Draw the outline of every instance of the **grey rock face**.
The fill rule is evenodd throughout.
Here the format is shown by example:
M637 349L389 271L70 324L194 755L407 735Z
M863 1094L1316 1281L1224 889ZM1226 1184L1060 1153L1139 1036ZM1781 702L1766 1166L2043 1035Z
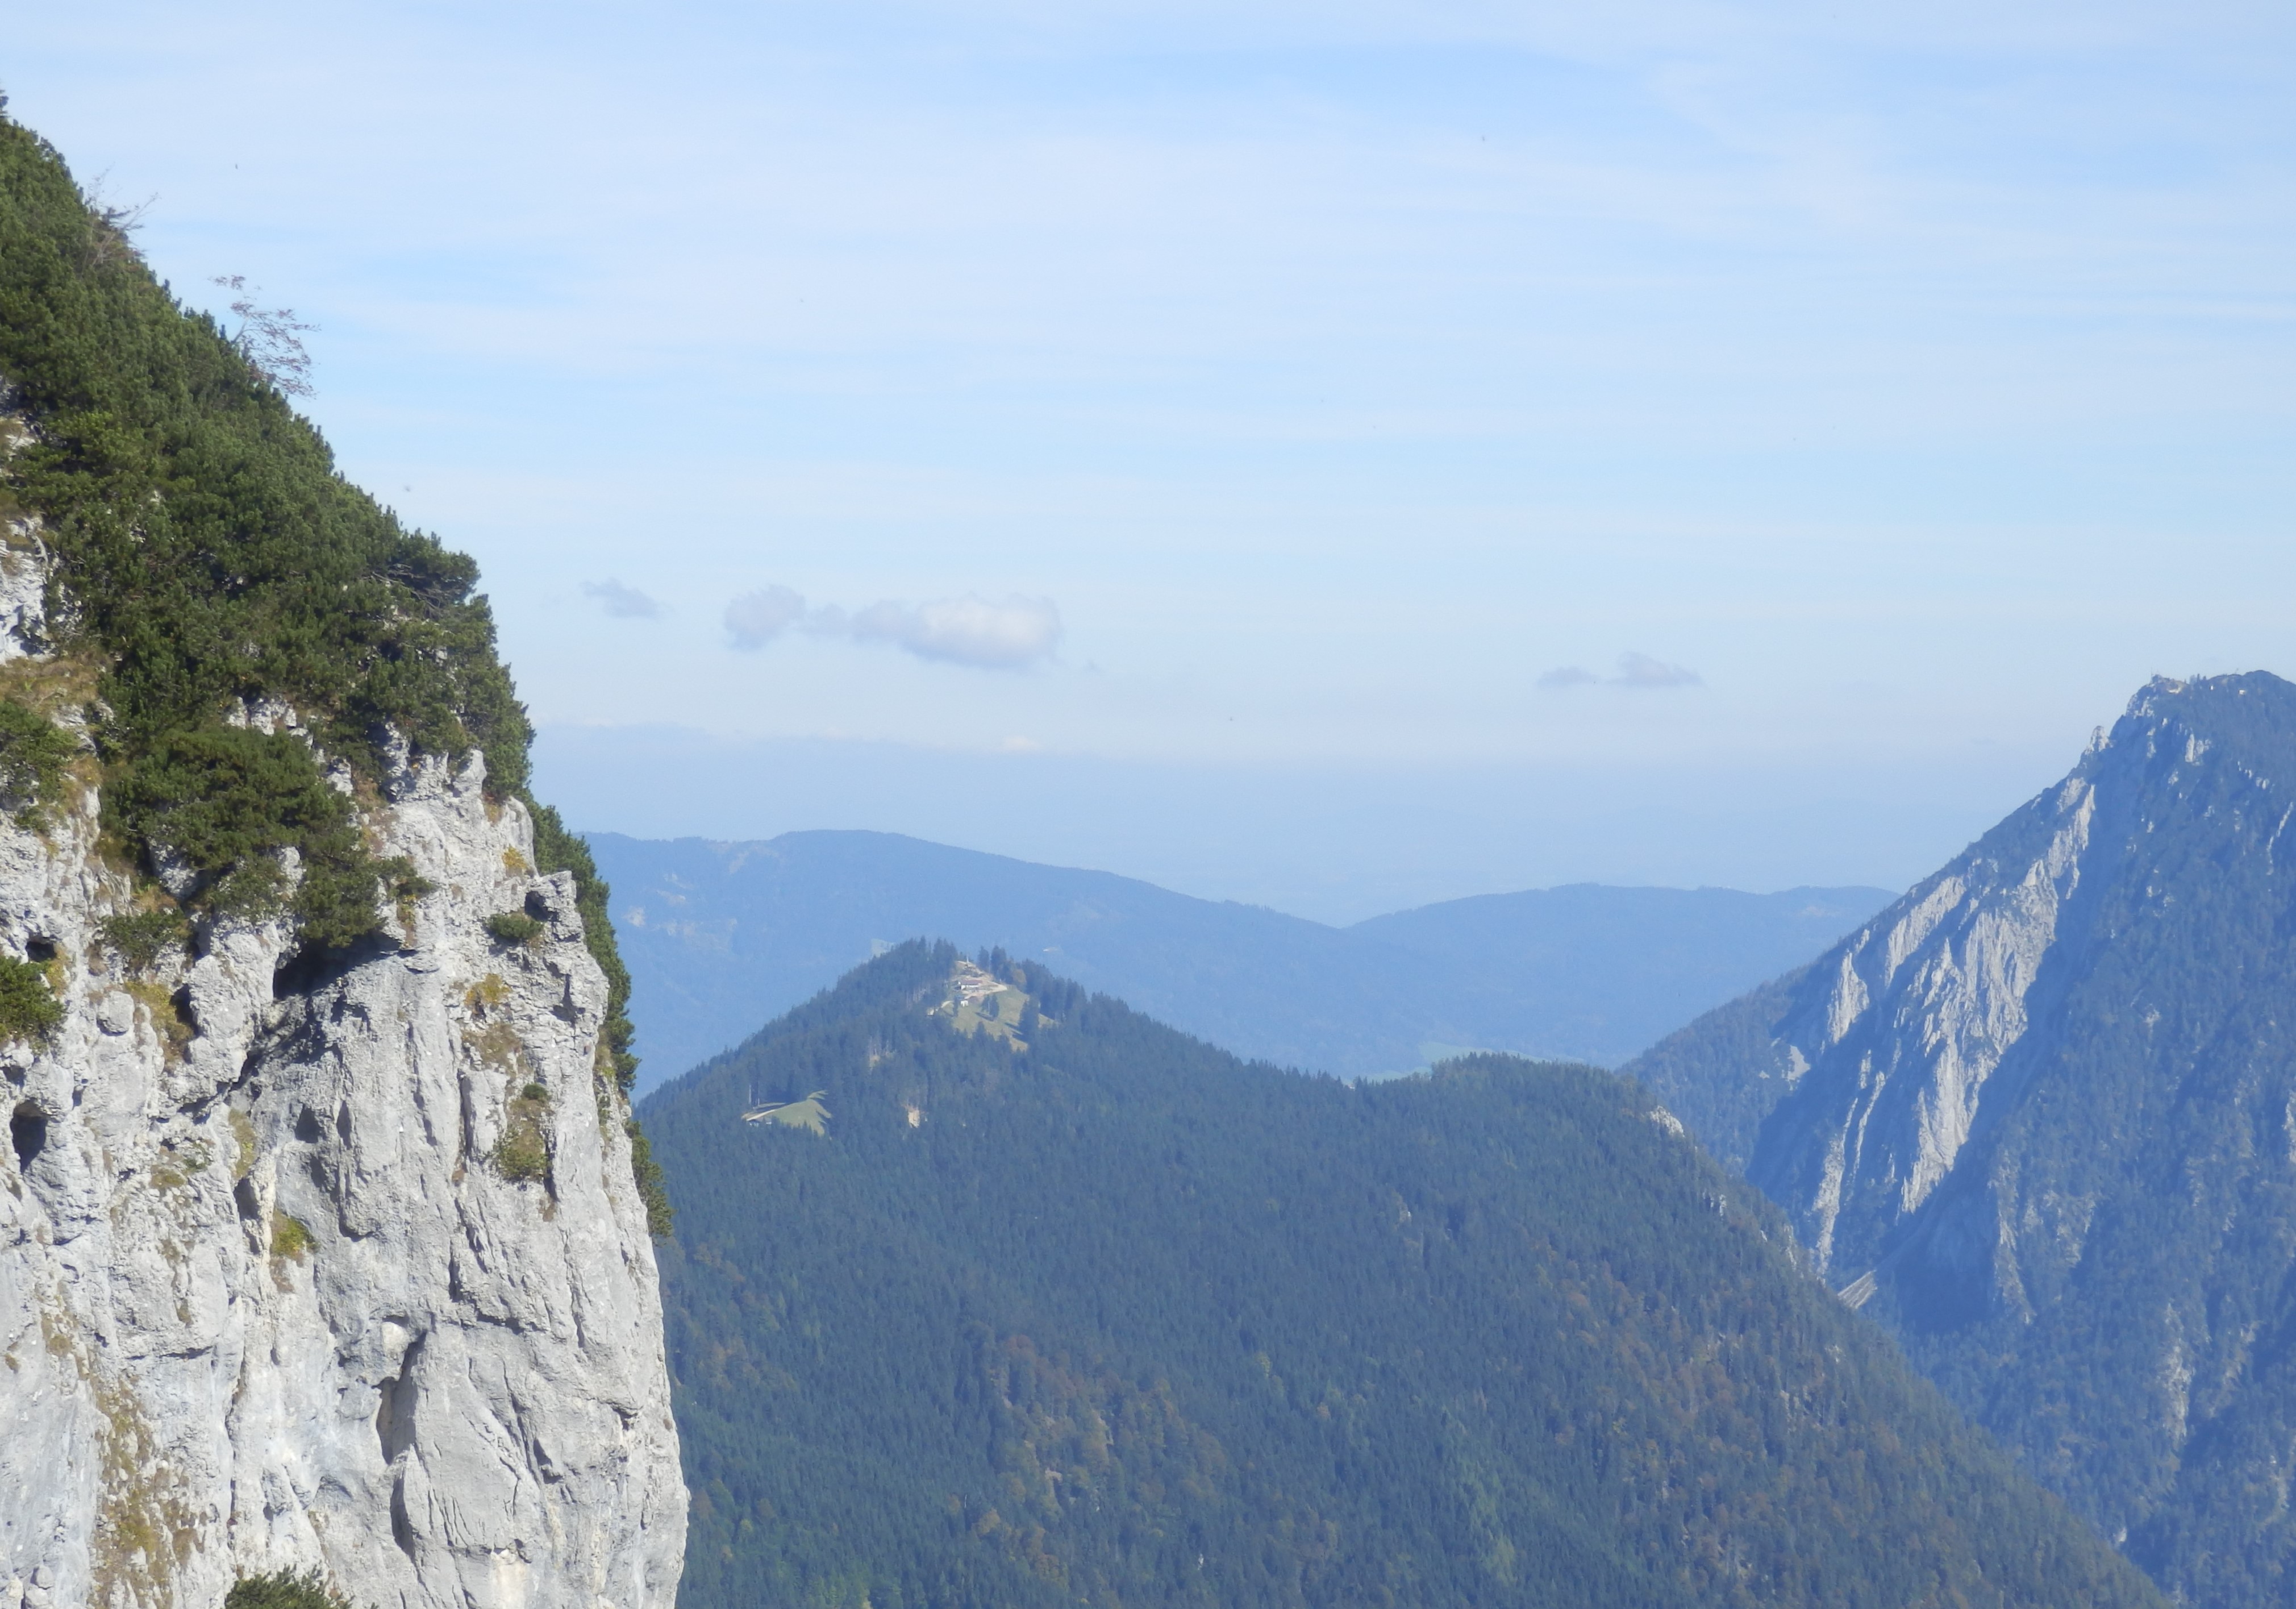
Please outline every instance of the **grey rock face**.
M2259 674L2150 685L2070 774L1802 974L1687 1031L1674 1064L1715 1070L1734 1055L1741 1082L1784 1089L1762 1123L1748 1175L1787 1210L1816 1261L1843 1295L1895 1329L1915 1362L2184 1603L2252 1609L2296 1602L2296 685Z
M398 907L396 940L323 974L297 972L276 925L222 931L139 976L101 940L101 918L132 907L129 880L98 854L96 795L88 788L40 836L0 817L0 951L45 964L66 1012L50 1041L0 1046L12 1146L0 1159L0 1605L214 1607L240 1574L314 1567L359 1603L429 1609L669 1605L677 1586L685 1520L652 1247L630 1174L621 1105L597 1077L605 981L583 944L571 875L535 874L530 819L518 803L488 801L476 758L402 765L368 815L383 854L406 854L434 889ZM545 924L531 945L496 942L484 920L522 910Z
M2264 891L2278 888L2276 780L2253 768L2296 759L2278 743L2238 744L2224 728L2252 695L2259 716L2296 713L2296 689L2270 677L2149 685L2108 735L2102 731L2072 772L1788 983L1759 1058L1784 1090L1759 1132L1748 1176L1788 1209L1821 1268L1848 1282L1865 1275L1906 1244L1909 1227L1946 1186L1992 1149L1974 1145L2030 1097L2034 1080L2063 1040L2066 1004L2111 950L2166 937L2161 919L2178 900L2169 866L2186 875L2195 833L2249 863L2235 874ZM2035 1226L2013 1214L1997 1238L2011 1248ZM1929 1218L1962 1211L1965 1187L1939 1201ZM2118 908L2132 894L2145 912Z
M1891 1231L1921 1208L1953 1170L1970 1141L1990 1085L2032 1022L2028 998L2057 933L2065 904L2079 887L2097 804L2095 771L2111 744L2098 748L2062 785L2035 800L1803 974L1772 1051L1791 1093L1760 1137L1748 1177L1792 1211L1801 1235L1823 1268L1862 1270L1874 1260Z
M1688 1118L1704 1143L1788 1208L1821 1269L1863 1272L1898 1227L1920 1210L1951 1172L1972 1137L1994 1081L2032 1023L2031 994L2083 873L2102 786L2112 789L2112 764L2127 754L2102 735L2067 781L2029 803L1955 860L1808 965L1703 1017L1627 1067Z

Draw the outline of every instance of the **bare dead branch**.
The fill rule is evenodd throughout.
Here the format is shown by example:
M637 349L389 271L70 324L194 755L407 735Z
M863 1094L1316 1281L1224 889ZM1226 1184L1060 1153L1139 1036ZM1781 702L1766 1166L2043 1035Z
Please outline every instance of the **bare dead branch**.
M212 283L235 293L229 308L241 319L240 328L228 339L256 376L289 396L309 397L316 391L309 379L311 359L300 336L318 330L316 324L298 320L291 308L264 308L255 300L260 288L250 289L243 275L216 275Z

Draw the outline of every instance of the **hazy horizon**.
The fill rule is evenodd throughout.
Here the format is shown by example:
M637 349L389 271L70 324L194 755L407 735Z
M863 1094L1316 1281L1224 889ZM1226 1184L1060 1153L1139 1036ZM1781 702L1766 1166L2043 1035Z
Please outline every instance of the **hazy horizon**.
M535 745L537 785L578 830L660 840L762 841L800 831L874 830L1036 863L1116 873L1200 899L1238 900L1337 925L1442 900L1578 883L1773 891L1803 886L1905 889L2069 768L2071 753L2029 785L2013 763L1946 778L1956 792L1906 775L1747 776L1721 805L1693 789L1711 775L1643 769L1570 775L1493 768L1397 776L1336 769L1144 766L1076 757L932 752L901 744L804 740L726 743L685 728L543 728Z

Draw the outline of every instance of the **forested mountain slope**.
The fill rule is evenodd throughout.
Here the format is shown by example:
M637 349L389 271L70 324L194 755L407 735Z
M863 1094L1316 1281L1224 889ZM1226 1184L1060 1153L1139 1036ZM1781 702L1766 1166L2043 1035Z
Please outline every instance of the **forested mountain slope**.
M1794 1267L1775 1211L1706 1160L1632 1084L1589 1068L1477 1056L1424 1077L1360 1087L1247 1064L1032 967L909 943L645 1104L679 1210L663 1273L680 1417L695 1499L686 1609L777 1603L862 1605L2136 1605L2155 1601L2142 1580L1907 1372L1890 1346Z
M1734 1171L1742 1172L1749 1163L1764 1121L1808 1066L1788 1022L1807 1020L1811 993L1824 993L1810 982L1815 964L1805 964L1697 1018L1621 1067L1620 1071L1644 1085L1679 1118L1710 1153Z
M763 842L651 841L598 833L589 841L616 893L612 907L635 981L634 1007L652 1077L669 1077L738 1042L762 1021L806 999L883 945L922 936L1025 955L1242 1055L1352 1077L1409 1071L1449 1047L1479 1047L1615 1063L1739 991L1801 963L1890 899L1885 891L1800 889L1775 894L1586 886L1452 901L1338 929L1259 907L1198 899L1106 873L1054 867L873 832L805 832Z
M2263 1609L2296 1601L2296 685L2263 673L2149 685L2068 776L1798 977L1714 1014L1637 1065L1723 1132L1780 1093L1754 1146L1749 1176L1786 1208L1835 1285L1902 1336L1914 1359L2184 1602L2221 1609Z

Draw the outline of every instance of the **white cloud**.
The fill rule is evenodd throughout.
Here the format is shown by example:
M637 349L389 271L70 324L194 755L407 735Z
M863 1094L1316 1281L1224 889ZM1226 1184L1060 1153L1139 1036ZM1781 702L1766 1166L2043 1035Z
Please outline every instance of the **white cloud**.
M1021 669L1051 654L1062 631L1057 608L1050 599L1013 595L996 602L973 594L914 605L883 600L851 613L834 604L808 609L803 595L786 587L773 586L737 599L726 610L725 623L734 647L757 650L791 628L816 636L893 644L922 659L986 669Z
M1703 685L1702 678L1697 672L1683 666L1669 663L1642 653L1630 652L1622 655L1618 662L1618 674L1609 679L1608 685L1631 688L1651 689Z
M787 587L773 586L734 600L725 611L724 624L734 648L757 650L790 628L806 620L808 611L803 596Z
M968 594L964 597L922 603L914 608L892 602L878 602L844 623L844 630L857 640L890 642L923 659L989 669L1019 669L1048 656L1057 644L1062 629L1057 610L1050 599L1011 595L999 602Z
M1618 660L1616 674L1603 678L1578 665L1560 666L1539 676L1537 685L1548 691L1566 691L1578 686L1603 685L1639 690L1703 686L1702 677L1694 670L1637 652L1628 652Z
M608 615L626 619L652 619L660 617L662 611L658 602L644 592L611 579L606 580L583 583L582 589L586 595L599 602Z

